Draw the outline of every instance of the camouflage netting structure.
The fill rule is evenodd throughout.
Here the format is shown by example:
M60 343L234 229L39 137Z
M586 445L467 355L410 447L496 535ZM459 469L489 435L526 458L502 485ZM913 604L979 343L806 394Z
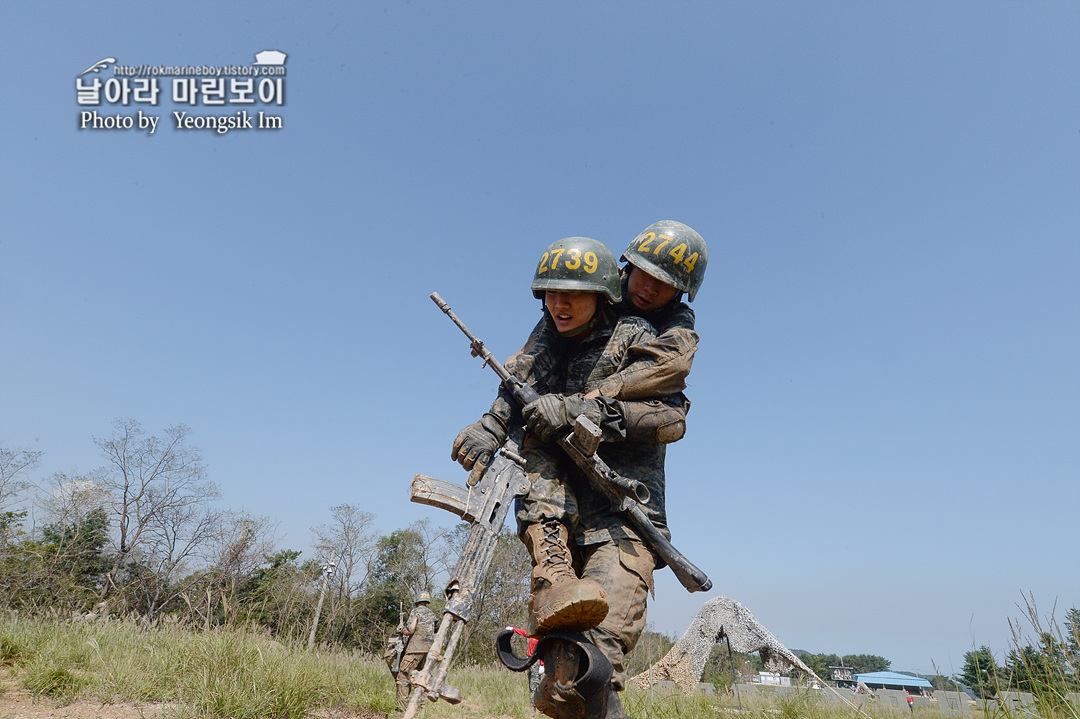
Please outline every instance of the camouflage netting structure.
M696 690L712 647L726 637L732 649L744 653L758 652L767 671L783 671L796 668L821 681L803 662L780 642L740 603L727 597L720 596L706 602L686 631L665 656L644 672L630 679L641 688L647 690L651 682L672 681L687 695L692 695Z

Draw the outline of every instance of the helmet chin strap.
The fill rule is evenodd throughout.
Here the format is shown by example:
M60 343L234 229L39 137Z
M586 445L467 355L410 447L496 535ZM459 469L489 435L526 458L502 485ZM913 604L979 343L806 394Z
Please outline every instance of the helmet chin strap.
M578 338L586 334L593 329L598 322L601 315L599 302L598 305L592 316L587 322L576 328L563 332L559 331L559 336L563 338Z

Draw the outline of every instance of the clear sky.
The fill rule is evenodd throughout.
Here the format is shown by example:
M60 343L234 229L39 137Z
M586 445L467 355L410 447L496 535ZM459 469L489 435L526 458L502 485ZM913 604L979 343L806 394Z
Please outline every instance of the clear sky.
M329 521L329 508L347 502L375 514L384 533L424 518L449 525L451 515L406 500L413 473L465 480L448 453L458 429L480 417L495 392L495 376L469 355L466 340L427 298L437 290L499 356L518 349L540 312L527 287L541 249L561 236L592 235L619 251L650 222L677 218L698 230L710 245L708 276L694 304L701 340L688 391L693 403L687 436L668 453L668 507L675 543L713 577L714 593L689 595L665 570L648 616L658 630L679 635L709 595L742 601L785 645L813 652L883 654L899 670L954 673L974 643L1004 651L1024 591L1046 610L1080 605L1080 5L1070 2L576 3L0 3L0 339L0 443L46 452L37 475L89 470L103 463L92 437L109 435L114 417L133 417L154 434L177 422L189 425L228 507L279 520L283 547L309 550L310 528ZM157 131L80 129L75 77L104 57L123 65L249 65L263 49L287 53L284 105L181 107L164 78L158 104L101 105L100 115L159 115ZM247 107L283 118L281 130L177 130L172 113L232 115Z

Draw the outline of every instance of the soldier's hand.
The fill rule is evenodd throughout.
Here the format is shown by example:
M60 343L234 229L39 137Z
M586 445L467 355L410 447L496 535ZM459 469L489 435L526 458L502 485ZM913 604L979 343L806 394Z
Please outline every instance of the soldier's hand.
M505 438L507 432L506 428L498 418L490 414L485 414L480 421L476 422L461 430L454 442L451 455L451 459L458 462L467 470L471 470L477 464L485 466L490 462L494 454Z
M580 394L565 396L558 394L541 395L541 397L522 408L527 428L545 442L551 441L569 429L579 415L584 414L594 421L599 422L601 413L599 401L586 399Z

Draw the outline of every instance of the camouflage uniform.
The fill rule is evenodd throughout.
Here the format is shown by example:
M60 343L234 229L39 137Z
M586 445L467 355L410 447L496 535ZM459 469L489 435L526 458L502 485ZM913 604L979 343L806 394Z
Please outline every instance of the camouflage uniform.
M436 628L436 617L426 604L417 604L410 613L406 626L402 634L409 637L408 644L401 661L399 671L395 679L397 687L397 698L403 705L408 702L411 688L409 676L410 672L420 667L434 639Z
M606 378L598 388L601 396L619 400L649 399L671 395L684 390L699 338L695 330L695 313L685 302L675 301L653 312L645 313L636 308L629 299L625 299L613 308L617 317L639 317L647 321L654 329L654 336L629 347L619 370ZM558 360L555 349L559 342L558 334L547 320L546 315L534 328L524 347L506 362L507 369L521 379L531 375L545 376ZM622 278L623 297L627 297L628 272Z
M607 499L591 490L577 467L557 448L527 433L523 449L531 492L517 506L518 529L553 518L568 528L576 544L575 569L580 577L596 580L606 591L609 611L602 625L586 633L614 665L613 688L621 690L625 683L624 655L634 648L645 625L647 595L653 588L652 572L658 562L622 516L613 511ZM582 394L601 387L619 373L653 357L640 351L656 340L651 324L638 317L617 318L609 309L602 309L600 321L578 342L561 339L546 313L521 351L507 362L508 370L534 387L540 393ZM626 401L600 396L602 440L598 454L615 472L646 484L651 497L643 512L667 536L664 500L665 486L664 469L665 443L682 437L689 401L680 392L660 399ZM504 389L490 411L507 424L521 422L520 411Z
M633 362L607 379L599 388L601 395L621 400L646 399L684 391L699 338L695 330L695 313L685 302L673 301L656 311L645 313L635 307L629 296L627 288L629 273L624 270L622 281L622 295L625 299L614 307L618 316L636 316L647 320L655 329L656 337L633 348Z

